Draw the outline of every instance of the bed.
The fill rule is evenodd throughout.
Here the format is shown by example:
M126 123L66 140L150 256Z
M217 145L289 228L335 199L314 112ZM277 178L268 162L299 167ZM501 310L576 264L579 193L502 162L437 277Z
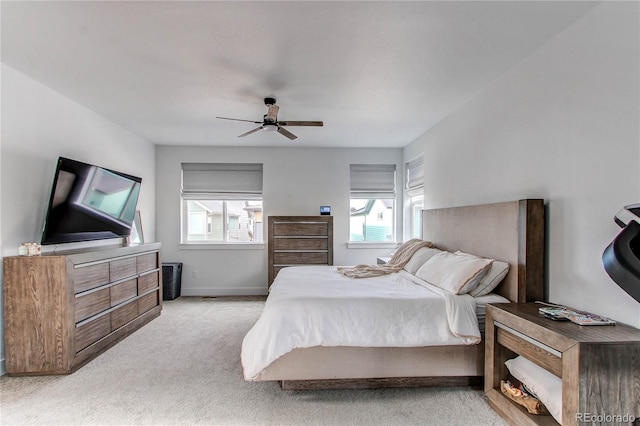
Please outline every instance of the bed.
M242 356L245 379L253 381L279 381L283 389L352 388L403 386L481 385L484 368L484 346L481 335L472 335L464 321L452 318L451 311L458 312L465 318L465 301L461 306L451 305L453 298L441 295L446 301L446 311L435 311L436 307L418 305L425 289L410 290L412 277L404 270L381 278L394 281L393 291L403 304L401 310L427 309L447 316L454 335L445 338L445 344L414 345L403 340L399 345L371 346L368 332L354 345L345 346L325 340L316 340L311 329L305 325L283 333L290 342L291 348L275 353L268 342L256 350L255 339L269 332L268 327L256 331L263 317L245 337ZM544 300L544 202L538 199L526 199L509 202L428 210L423 210L423 240L433 242L438 249L453 253L458 251L489 259L498 259L509 264L508 273L492 293L513 302ZM280 302L280 310L301 315L308 311L308 319L297 317L297 324L313 323L313 313L304 303L323 297L324 290L343 285L333 266L284 268L277 277L269 297ZM336 314L347 312L353 316L358 310L351 301L327 300L327 310L333 309ZM490 297L470 298L481 322L483 304L501 300ZM373 298L377 310L382 313L394 301ZM270 351L272 359L258 362L253 357ZM392 334L402 334L404 326L409 330L410 324L398 324ZM377 322L363 310L364 323ZM370 278L350 279L359 286ZM292 284L296 279L309 285L297 287ZM264 315L275 305L268 300ZM371 280L373 290L384 283ZM344 332L342 328L334 327L336 336ZM409 337L421 332L407 331ZM380 287L380 293L389 292Z

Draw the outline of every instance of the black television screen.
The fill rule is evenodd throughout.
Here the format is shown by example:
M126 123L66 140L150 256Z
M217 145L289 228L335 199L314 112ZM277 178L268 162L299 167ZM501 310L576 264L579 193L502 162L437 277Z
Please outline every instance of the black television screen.
M132 223L134 219L142 178L61 157L58 160L47 211L41 242L44 245L126 237L130 235Z

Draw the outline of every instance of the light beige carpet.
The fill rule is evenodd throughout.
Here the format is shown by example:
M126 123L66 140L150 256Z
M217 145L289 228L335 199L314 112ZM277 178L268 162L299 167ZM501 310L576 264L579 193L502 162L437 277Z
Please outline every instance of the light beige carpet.
M261 298L181 298L165 303L162 315L73 374L65 376L27 377L0 377L0 424L5 425L17 424L98 425L171 424L242 425L505 425L503 421L487 404L482 392L467 387L443 388L313 391L282 391L276 383L250 383L243 380L239 356L242 338L259 317L264 304Z

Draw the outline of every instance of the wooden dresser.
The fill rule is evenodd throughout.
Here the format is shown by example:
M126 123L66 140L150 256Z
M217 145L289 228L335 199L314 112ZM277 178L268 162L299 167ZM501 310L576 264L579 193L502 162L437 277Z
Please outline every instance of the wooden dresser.
M333 216L269 216L268 221L268 281L270 286L280 269L289 266L316 265L333 265Z
M640 418L640 329L622 324L611 326L580 326L570 322L558 322L547 319L538 313L539 303L520 303L488 305L486 310L485 373L485 392L490 405L512 425L559 425L550 415L532 415L502 394L500 390L500 381L506 379L509 374L504 362L508 359L521 355L562 379L562 425L595 424L628 424L629 422L615 419ZM588 419L605 419L599 421Z
M162 295L160 243L126 246L108 246L86 250L69 251L30 257L16 256L4 258L4 303L6 370L9 375L37 375L70 373L159 315L162 307Z

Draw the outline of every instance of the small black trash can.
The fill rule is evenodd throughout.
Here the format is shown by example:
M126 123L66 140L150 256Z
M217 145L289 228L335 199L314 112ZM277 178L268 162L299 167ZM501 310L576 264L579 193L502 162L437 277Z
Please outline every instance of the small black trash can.
M181 288L182 263L162 263L163 300L172 300L180 296Z

